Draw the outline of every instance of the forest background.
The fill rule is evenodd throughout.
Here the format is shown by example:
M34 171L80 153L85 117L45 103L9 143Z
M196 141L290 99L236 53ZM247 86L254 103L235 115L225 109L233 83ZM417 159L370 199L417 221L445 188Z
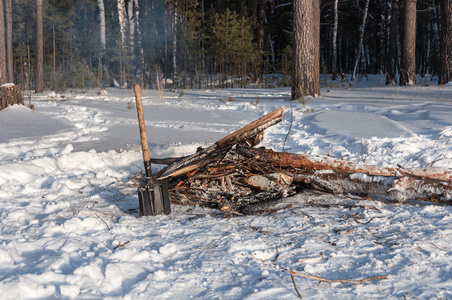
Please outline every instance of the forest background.
M100 88L106 85L129 87L137 82L147 88L163 86L179 89L242 86L252 83L265 87L291 85L293 48L293 1L277 0L253 0L249 1L225 0L1 0L0 15L0 43L0 82L19 82L26 90L35 87L38 93L42 88L59 91L70 89ZM407 3L416 3L415 51L416 73L433 78L441 72L441 29L446 26L441 16L442 8L449 0L406 1L392 0L321 0L320 4L320 30L319 53L320 73L337 74L387 74L394 64L396 72L400 71L403 43L404 13ZM43 62L39 61L40 38L43 45Z

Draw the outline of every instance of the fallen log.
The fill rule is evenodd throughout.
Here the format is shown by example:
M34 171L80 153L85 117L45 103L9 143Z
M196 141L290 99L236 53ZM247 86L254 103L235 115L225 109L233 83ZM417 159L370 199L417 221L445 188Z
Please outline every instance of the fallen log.
M436 204L441 203L452 204L452 183L432 178L428 178L420 179L413 177L406 176L402 177L388 176L374 176L361 173L316 173L312 175L293 174L294 182L299 185L314 190L335 194L342 194L346 193L362 195L369 197L383 197L401 203L405 203L409 200L431 201Z
M395 168L380 168L375 166L358 163L349 162L330 157L314 156L310 156L285 152L278 152L268 149L256 149L241 147L237 151L241 154L247 157L253 157L272 164L287 168L287 167L308 170L330 170L334 172L362 173L374 176L407 176L425 178L433 178L448 181L452 181L452 171L439 168L420 168L406 169L401 167Z
M171 201L176 204L208 206L222 210L227 215L240 215L248 205L279 199L307 189L334 194L349 193L367 197L376 197L404 203L409 200L426 200L435 203L452 204L452 170L432 168L405 169L401 167L385 168L345 161L329 157L313 156L283 152L260 148L253 148L262 138L265 129L282 121L284 111L282 107L221 139L214 144L187 157L153 160L154 163L169 164L154 177L155 181L163 180L168 181Z

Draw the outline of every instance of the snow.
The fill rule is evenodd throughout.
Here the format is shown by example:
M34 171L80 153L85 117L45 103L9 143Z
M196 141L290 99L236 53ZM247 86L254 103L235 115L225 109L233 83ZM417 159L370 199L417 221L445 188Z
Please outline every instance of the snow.
M15 86L15 84L13 83L5 83L0 86L0 87L4 87Z
M128 90L112 88L99 95L97 91L61 94L52 93L33 95L34 113L24 106L13 106L0 111L0 298L9 299L292 299L298 298L288 271L294 271L330 279L360 279L383 275L388 278L359 284L337 283L319 283L315 280L296 276L295 281L302 296L311 299L350 299L354 298L407 299L452 298L452 207L412 201L404 205L381 200L364 199L349 195L337 196L308 192L263 205L269 212L225 219L220 211L197 207L172 206L172 215L138 218L137 190L143 169L133 92ZM380 166L429 167L452 169L452 86L419 85L411 87L382 86L382 78L369 76L369 80L364 79L351 83L328 82L319 95L303 104L296 102L290 104L290 88L207 90L185 90L182 99L177 92L164 92L160 99L156 91L142 91L151 157L181 156L194 153L199 146L207 146L231 132L285 104L286 113L283 122L266 130L263 146L280 151L284 147L289 152L323 155ZM219 101L232 96L236 101ZM153 165L154 173L162 166Z

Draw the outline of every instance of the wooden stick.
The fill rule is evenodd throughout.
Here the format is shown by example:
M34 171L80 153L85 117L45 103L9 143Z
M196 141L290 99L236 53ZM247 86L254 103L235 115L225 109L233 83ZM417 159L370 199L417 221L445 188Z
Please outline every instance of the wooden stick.
M136 98L137 114L139 122L139 126L141 142L143 155L143 160L147 162L151 159L150 158L148 143L146 131L145 121L143 113L143 109L141 95L141 89L139 85L135 85L134 90L135 96Z
M289 274L294 275L301 276L303 277L317 280L321 282L339 282L343 283L360 284L368 281L385 279L388 277L386 276L376 276L368 278L358 280L338 279L327 279L320 277L301 273L292 271L289 271Z
M109 231L110 230L111 230L108 224L96 213L94 214L105 224Z
M117 248L123 247L131 242L129 241L126 242L122 244L120 244L114 247L114 250L119 249Z
M267 128L281 122L284 114L284 105L268 114L253 122L245 126L216 142L216 145L220 146L224 146L239 143L245 139L252 137L259 133L263 131Z
M289 274L291 275L291 279L294 286L296 292L299 298L302 299L302 296L297 287L295 282L293 274Z
M153 164L159 164L168 165L180 160L186 157L186 156L182 157L177 157L159 158L150 158L150 162Z

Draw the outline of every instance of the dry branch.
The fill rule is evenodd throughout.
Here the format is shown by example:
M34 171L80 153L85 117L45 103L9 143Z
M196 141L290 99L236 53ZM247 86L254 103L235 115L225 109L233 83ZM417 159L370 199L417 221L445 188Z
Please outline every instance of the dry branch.
M294 286L294 288L300 300L301 298L302 300L302 296L297 287L295 281L293 274L289 274L291 275L291 279Z
M320 277L301 273L292 271L288 272L292 275L302 276L303 277L317 280L321 282L329 282L333 283L337 282L344 283L357 284L361 284L368 281L385 279L388 277L386 276L376 276L368 278L358 280L340 279L327 279Z

